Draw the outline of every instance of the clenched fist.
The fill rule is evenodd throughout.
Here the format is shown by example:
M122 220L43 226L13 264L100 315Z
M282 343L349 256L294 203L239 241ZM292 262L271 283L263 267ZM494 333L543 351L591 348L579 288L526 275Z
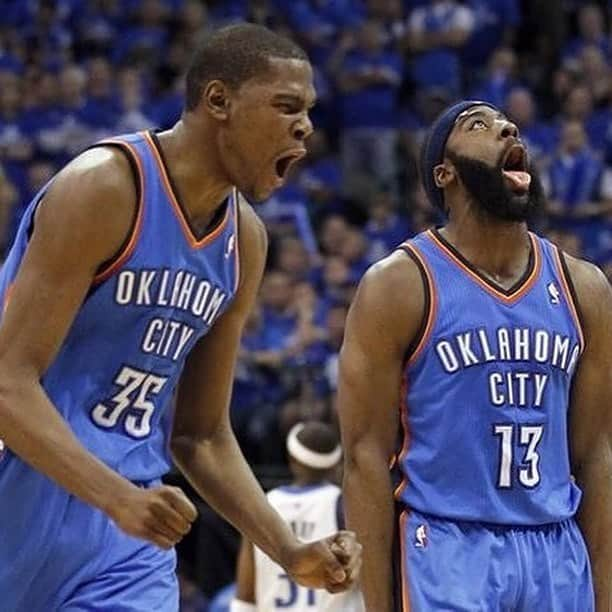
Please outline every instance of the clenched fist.
M197 516L197 510L180 488L164 485L149 489L145 489L132 485L126 492L119 495L115 498L113 506L109 509L108 514L122 531L132 536L147 540L164 549L170 549L188 533L194 520Z
M285 569L294 581L309 588L324 588L332 594L346 590L352 586L358 578L361 565L361 546L356 540L354 532L342 531L334 535L324 539L309 543L301 543L288 552L286 559L283 563Z

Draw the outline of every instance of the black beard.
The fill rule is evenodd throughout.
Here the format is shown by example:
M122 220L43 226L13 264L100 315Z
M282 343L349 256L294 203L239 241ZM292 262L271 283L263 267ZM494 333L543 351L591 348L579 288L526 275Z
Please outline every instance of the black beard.
M491 166L479 160L455 154L447 151L447 156L453 163L463 184L477 205L480 212L489 218L501 221L514 222L523 222L535 219L537 213L543 210L545 199L543 188L537 170L532 163L527 170L531 176L531 181L528 191L523 194L514 193L507 185L502 172L503 168L502 160L495 166Z

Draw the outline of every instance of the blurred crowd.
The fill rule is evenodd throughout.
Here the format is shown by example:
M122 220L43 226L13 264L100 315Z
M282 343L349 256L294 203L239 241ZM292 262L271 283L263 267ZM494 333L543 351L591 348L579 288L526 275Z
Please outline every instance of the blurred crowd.
M319 101L312 114L316 130L308 143L309 155L282 189L258 208L272 237L269 260L259 299L244 333L232 404L233 421L248 459L254 464L283 465L283 436L295 421L314 418L333 422L338 353L348 307L358 281L368 266L413 234L441 221L418 187L417 156L425 130L440 110L458 98L469 96L499 105L518 126L548 193L548 207L534 225L570 253L595 261L612 277L612 3L563 0L0 0L0 262L30 198L71 158L97 139L117 133L172 126L182 112L184 71L197 38L205 30L241 20L264 24L300 41L312 60Z

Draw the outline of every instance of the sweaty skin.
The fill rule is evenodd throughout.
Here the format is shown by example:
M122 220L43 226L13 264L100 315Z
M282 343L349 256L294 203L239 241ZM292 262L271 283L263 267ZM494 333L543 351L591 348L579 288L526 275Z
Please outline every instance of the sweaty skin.
M362 279L349 313L340 360L338 403L345 457L344 488L348 526L356 532L364 547L361 585L368 610L390 612L394 609L392 553L394 514L394 502L388 465L395 446L398 427L401 376L405 355L416 335L424 316L424 287L417 266L405 253L397 251L373 266ZM574 379L569 410L572 472L584 494L577 519L586 540L593 568L597 612L608 612L612 607L612 410L612 289L602 273L592 264L566 257L580 307L586 346ZM467 191L451 161L447 159L433 170L436 184L444 190L445 202L450 212L449 221L440 233L478 270L504 288L510 288L521 278L528 264L529 242L526 222L504 222L487 215ZM472 117L454 127L446 146L454 153L481 160L493 167L507 147L517 139L516 127L487 107L476 107L468 112ZM516 203L523 205L522 192L518 189Z
M136 192L128 161L116 150L101 148L84 152L57 175L36 212L33 233L10 295L0 327L0 429L4 442L15 454L75 496L107 513L124 532L168 549L183 537L196 517L195 507L176 487L139 488L104 465L76 439L47 396L40 381L57 354L101 266L117 254L129 234L136 211ZM299 543L269 504L244 459L231 430L228 413L232 377L240 336L263 273L267 244L265 229L249 205L240 201L241 280L235 301L190 353L179 387L172 446L175 461L199 493L252 541L285 568L298 584L336 591L347 589L356 578L350 571L361 553L353 533L345 532L310 544ZM290 163L303 154L305 138L313 131L307 112L314 102L311 67L306 61L271 58L267 75L247 81L234 90L218 80L208 82L197 108L186 112L173 128L158 137L190 226L199 231L206 227L233 187L257 200L267 197L279 184L277 158L290 155ZM250 500L247 513L242 500Z

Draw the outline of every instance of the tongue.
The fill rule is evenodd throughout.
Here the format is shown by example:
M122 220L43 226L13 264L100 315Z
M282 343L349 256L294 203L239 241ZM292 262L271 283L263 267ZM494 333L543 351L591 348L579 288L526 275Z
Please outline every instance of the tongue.
M524 171L508 170L503 171L504 176L508 179L517 190L528 190L531 182L531 177L529 173Z

